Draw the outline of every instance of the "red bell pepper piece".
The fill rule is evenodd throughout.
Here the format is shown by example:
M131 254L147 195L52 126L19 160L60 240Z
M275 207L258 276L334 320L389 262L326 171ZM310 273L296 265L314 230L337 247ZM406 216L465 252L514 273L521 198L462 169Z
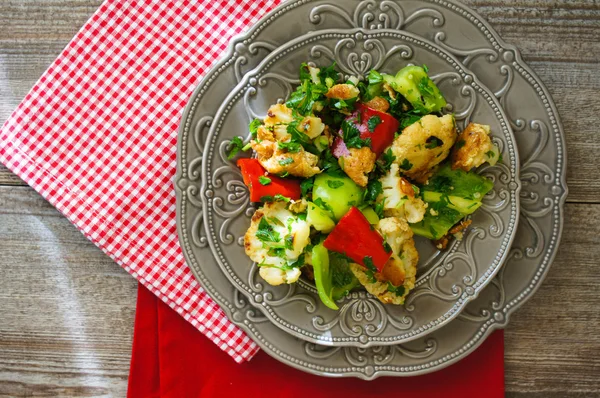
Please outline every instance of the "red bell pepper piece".
M369 222L358 208L352 207L341 219L322 244L329 250L344 254L355 262L363 266L368 266L365 262L365 257L370 257L374 265L380 273L393 252L387 252L383 246L383 239L381 235L371 227Z
M360 139L371 139L371 150L379 157L392 143L400 124L392 115L368 107L360 103L356 105L356 110L346 120L354 124L360 132ZM349 153L343 141L339 138L334 143L333 154L337 157L343 156ZM374 118L371 122L372 132L369 128L369 121ZM342 136L340 131L340 137Z
M241 171L244 182L250 191L250 200L253 202L260 202L262 197L274 197L278 194L291 199L296 200L300 199L301 195L301 191L300 182L295 179L286 179L267 173L257 159L242 158L238 160L237 164ZM260 184L260 176L266 177L272 181L266 185Z
M357 126L361 133L360 137L364 139L371 138L371 150L379 157L392 143L395 137L395 135L400 125L399 121L390 114L386 113L370 108L363 104L359 103L356 107L356 109L361 115L360 119L361 123ZM379 119L380 123L375 124L374 122L376 119L371 123L375 125L373 132L369 130L369 120L374 117Z

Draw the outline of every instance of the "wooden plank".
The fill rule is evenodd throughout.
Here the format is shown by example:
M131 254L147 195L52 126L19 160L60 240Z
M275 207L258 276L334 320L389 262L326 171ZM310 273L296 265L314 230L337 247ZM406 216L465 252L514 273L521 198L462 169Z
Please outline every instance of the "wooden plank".
M568 204L566 208L564 232L559 252L546 280L532 299L512 317L505 334L506 389L517 397L542 397L599 396L600 392L600 334L597 329L600 322L600 286L597 282L597 275L600 270L600 239L597 219L600 215L600 205Z
M57 211L29 187L0 187L0 279L0 386L0 396L125 396L130 358L137 282L90 242Z
M505 40L518 46L526 59L548 87L556 103L564 125L567 138L569 202L600 202L600 181L595 176L596 170L600 169L600 138L596 131L596 119L600 111L600 101L595 100L600 89L600 29L593 29L600 25L600 7L596 1L555 1L543 2L528 0L515 2L508 7L501 2L479 1L468 1L469 5L473 6L497 28ZM51 2L31 1L24 6L13 3L0 3L0 55L3 59L3 68L0 72L0 124L6 119L46 68L73 36L100 2L93 1ZM0 168L0 185L22 185L21 181L4 168Z
M24 187L0 187L0 248L0 271L4 277L0 281L0 319L4 319L0 329L0 394L22 386L35 392L39 388L70 388L100 385L113 395L124 390L127 374L135 300L135 281L89 242L54 209L31 189ZM600 260L600 237L596 220L600 218L600 205L568 204L563 242L549 276L532 300L514 315L507 330L505 355L507 396L522 397L577 397L600 393L600 335L596 332L600 320L600 286L596 282ZM85 390L69 390L67 395L83 396ZM65 376L59 378L64 385L53 385L57 373Z

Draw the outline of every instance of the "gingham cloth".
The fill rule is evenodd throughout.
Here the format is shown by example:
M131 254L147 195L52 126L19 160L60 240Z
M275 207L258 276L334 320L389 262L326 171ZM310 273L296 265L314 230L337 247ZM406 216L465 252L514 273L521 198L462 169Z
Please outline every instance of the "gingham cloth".
M106 0L34 86L0 131L0 161L30 185L67 217L89 239L156 295L174 309L238 362L251 358L259 350L254 342L228 320L221 309L207 296L185 264L176 233L173 179L176 168L176 143L178 126L183 109L193 89L226 48L231 37L253 23L275 6L278 0L230 0L192 1L154 0L130 1Z

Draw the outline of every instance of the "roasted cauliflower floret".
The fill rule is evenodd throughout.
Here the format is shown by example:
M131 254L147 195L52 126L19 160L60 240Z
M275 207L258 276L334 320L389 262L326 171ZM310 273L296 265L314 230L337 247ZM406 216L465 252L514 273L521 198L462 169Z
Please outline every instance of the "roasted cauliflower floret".
M419 183L425 183L436 166L446 158L455 142L457 137L453 115L446 115L439 117L432 115L426 115L417 122L405 128L402 132L394 141L391 147L393 154L396 158L395 162L399 165L402 174L411 179Z
M407 180L399 175L399 164L392 164L389 171L379 180L382 184L383 192L377 199L378 202L383 201L383 209L385 217L397 217L406 219L410 223L416 223L422 220L426 211L427 205L422 199L416 196L415 187Z
M368 107L385 113L389 110L390 105L388 101L384 98L378 96L373 98L367 102L363 104Z
M349 84L336 84L329 89L325 95L328 98L343 100L347 100L358 97L360 93L359 89L355 85Z
M491 141L490 134L490 126L473 123L470 123L459 136L456 144L453 149L451 158L452 162L452 169L462 169L468 172L473 168L478 167L486 162L493 166L499 159L500 153L498 147Z
M365 268L357 264L350 264L351 270L368 292L375 296L383 303L402 304L410 290L414 288L416 273L416 268L419 258L414 242L412 231L405 220L395 217L381 219L375 228L382 234L387 243L392 249L393 253L381 272L370 276Z
M267 159L261 156L257 145L256 151L259 156L258 159L261 164L269 173L276 174L280 174L287 172L291 175L299 177L309 178L321 172L317 164L319 157L303 150L293 153L282 150L277 147L272 154L272 156Z
M376 158L376 154L367 147L361 148L349 148L349 155L341 156L338 160L339 165L350 178L358 185L363 187L367 185L368 181L368 174L374 169Z
M267 115L264 120L264 125L267 130L273 131L275 138L279 141L286 141L290 139L290 135L287 131L287 125L293 121L293 111L284 104L275 104L270 107L267 112Z
M270 107L263 124L257 130L256 139L251 141L252 148L257 154L258 160L267 171L274 174L288 173L294 176L308 178L322 171L317 167L318 156L308 152L298 144L292 149L284 145L292 140L292 136L287 129L294 120L292 111L283 104L277 104ZM299 134L306 134L308 138L313 139L321 135L325 129L325 125L320 118L313 116L306 116L295 125Z
M310 243L310 225L288 209L287 203L283 202L267 203L256 211L252 217L251 224L244 237L245 252L251 260L259 264L259 273L270 285L277 285L285 283L294 283L300 275L299 267L295 265L303 254L305 247Z
M271 285L276 286L283 284L289 284L294 283L298 280L301 273L300 268L294 268L285 270L278 268L265 266L259 269L259 274L265 281Z
M319 117L311 116L307 116L300 122L297 128L300 131L305 133L310 139L314 139L323 133L325 129L325 125Z

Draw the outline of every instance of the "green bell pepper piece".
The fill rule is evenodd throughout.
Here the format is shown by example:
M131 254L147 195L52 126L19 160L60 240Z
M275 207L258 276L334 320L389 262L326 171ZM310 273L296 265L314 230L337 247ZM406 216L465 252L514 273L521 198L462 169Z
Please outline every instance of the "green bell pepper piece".
M368 206L363 208L359 208L359 209L371 225L375 225L379 223L379 217L375 211L371 206Z
M441 111L446 105L446 101L438 88L435 84L429 77L424 68L417 66L408 66L401 69L395 76L383 74L383 80L395 90L407 99L414 108L424 114Z
M324 233L329 233L335 226L335 222L331 219L330 214L313 203L308 201L307 212L307 216L306 221L310 224L317 230Z
M312 263L316 288L317 288L318 294L322 302L329 308L335 310L339 309L332 297L332 277L329 266L329 254L327 249L320 243L313 248L312 253Z
M321 173L315 177L312 196L313 202L317 205L331 211L333 218L337 221L347 213L352 206L359 206L362 202L363 194L363 190L347 176L340 177L332 176L326 173Z

